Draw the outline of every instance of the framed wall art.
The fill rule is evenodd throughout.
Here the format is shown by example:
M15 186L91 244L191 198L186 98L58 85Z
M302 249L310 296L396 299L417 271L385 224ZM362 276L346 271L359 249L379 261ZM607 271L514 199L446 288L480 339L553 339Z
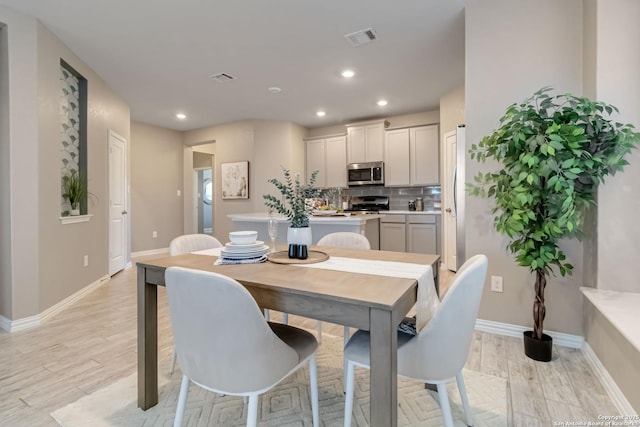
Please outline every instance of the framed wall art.
M249 199L249 161L239 161L241 162L222 163L221 166L222 199Z

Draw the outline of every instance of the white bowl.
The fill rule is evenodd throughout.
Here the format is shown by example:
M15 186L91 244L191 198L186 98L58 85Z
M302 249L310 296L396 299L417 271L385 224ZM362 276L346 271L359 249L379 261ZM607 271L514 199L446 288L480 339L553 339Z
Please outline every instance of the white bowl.
M251 244L255 242L258 234L257 231L237 231L229 233L229 238L232 243L237 244Z

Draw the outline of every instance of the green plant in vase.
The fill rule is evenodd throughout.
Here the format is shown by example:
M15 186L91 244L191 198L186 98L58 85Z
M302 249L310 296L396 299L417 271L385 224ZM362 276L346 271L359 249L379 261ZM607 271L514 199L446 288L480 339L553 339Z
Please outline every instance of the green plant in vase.
M596 204L597 185L608 175L612 175L629 163L623 158L640 142L640 136L632 125L617 123L609 117L618 109L610 105L567 94L553 96L549 94L552 88L543 88L521 103L509 106L500 121L500 127L470 148L471 158L481 162L492 158L502 166L497 172L478 173L467 187L471 195L493 199L495 205L492 209L494 229L511 239L506 247L515 257L519 265L528 268L535 276L535 298L533 306L533 331L525 331L525 353L534 360L551 361L551 338L543 333L543 322L546 314L544 292L549 275L556 270L563 276L572 273L573 267L557 244L563 238L582 237L583 214L588 207Z
M88 193L86 180L75 170L72 170L62 177L62 186L63 192L62 197L68 201L71 207L71 215L79 215L82 202L86 199Z

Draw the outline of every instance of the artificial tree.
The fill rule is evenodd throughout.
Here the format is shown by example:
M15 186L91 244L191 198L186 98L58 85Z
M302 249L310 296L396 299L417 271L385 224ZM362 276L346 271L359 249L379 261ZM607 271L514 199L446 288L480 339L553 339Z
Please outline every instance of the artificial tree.
M557 244L563 238L582 237L583 214L588 207L596 204L596 189L606 176L614 174L628 164L624 157L639 143L640 136L631 124L620 124L610 117L618 109L608 104L569 94L551 95L552 88L546 87L521 103L509 106L501 119L499 128L470 148L471 158L483 162L489 158L496 160L503 167L496 172L478 173L468 186L469 194L494 199L495 205L491 211L494 216L493 225L497 231L510 239L507 248L515 257L519 265L530 269L535 275L535 300L533 306L533 338L537 340L551 339L542 333L545 314L544 293L548 277L557 269L561 275L572 274L573 267Z

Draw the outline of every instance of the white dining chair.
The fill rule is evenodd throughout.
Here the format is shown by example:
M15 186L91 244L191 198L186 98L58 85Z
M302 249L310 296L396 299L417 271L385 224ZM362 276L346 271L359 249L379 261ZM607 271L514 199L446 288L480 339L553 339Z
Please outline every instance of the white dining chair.
M259 397L291 374L309 362L313 427L317 427L319 423L316 354L318 343L313 335L301 329L287 325L267 322L252 295L238 282L226 276L211 272L174 267L166 269L165 277L170 314L177 353L183 376L174 423L175 427L181 427L184 414L190 382L210 391L227 395L248 396L249 400L247 420L247 426L255 426L257 422Z
M204 234L190 234L186 235L182 235L175 238L170 242L169 249L170 256L182 255L187 253L216 248L223 246L221 242L216 238L210 235ZM168 374L172 375L175 369L176 359L176 353L174 348Z
M317 246L327 246L370 250L371 248L369 240L364 235L353 232L335 232L326 235L319 239ZM344 345L346 345L350 337L350 327L344 325ZM322 324L319 320L317 328L318 332L318 336L321 336ZM346 375L346 364L345 366L345 377Z
M427 325L415 336L398 332L397 371L399 376L409 378L436 385L445 427L453 427L453 421L446 387L446 383L455 378L457 383L465 414L467 425L472 426L473 422L462 375L462 369L466 361L482 295L488 264L486 255L476 255L469 259L458 271L449 289L441 302L437 311ZM347 362L346 393L344 426L349 427L351 423L353 404L355 366L370 368L370 338L368 332L359 330L351 338L345 348L344 355Z
M174 256L214 248L223 247L222 243L216 238L210 235L204 234L190 234L186 235L182 235L175 238L170 242L169 249L170 256Z

